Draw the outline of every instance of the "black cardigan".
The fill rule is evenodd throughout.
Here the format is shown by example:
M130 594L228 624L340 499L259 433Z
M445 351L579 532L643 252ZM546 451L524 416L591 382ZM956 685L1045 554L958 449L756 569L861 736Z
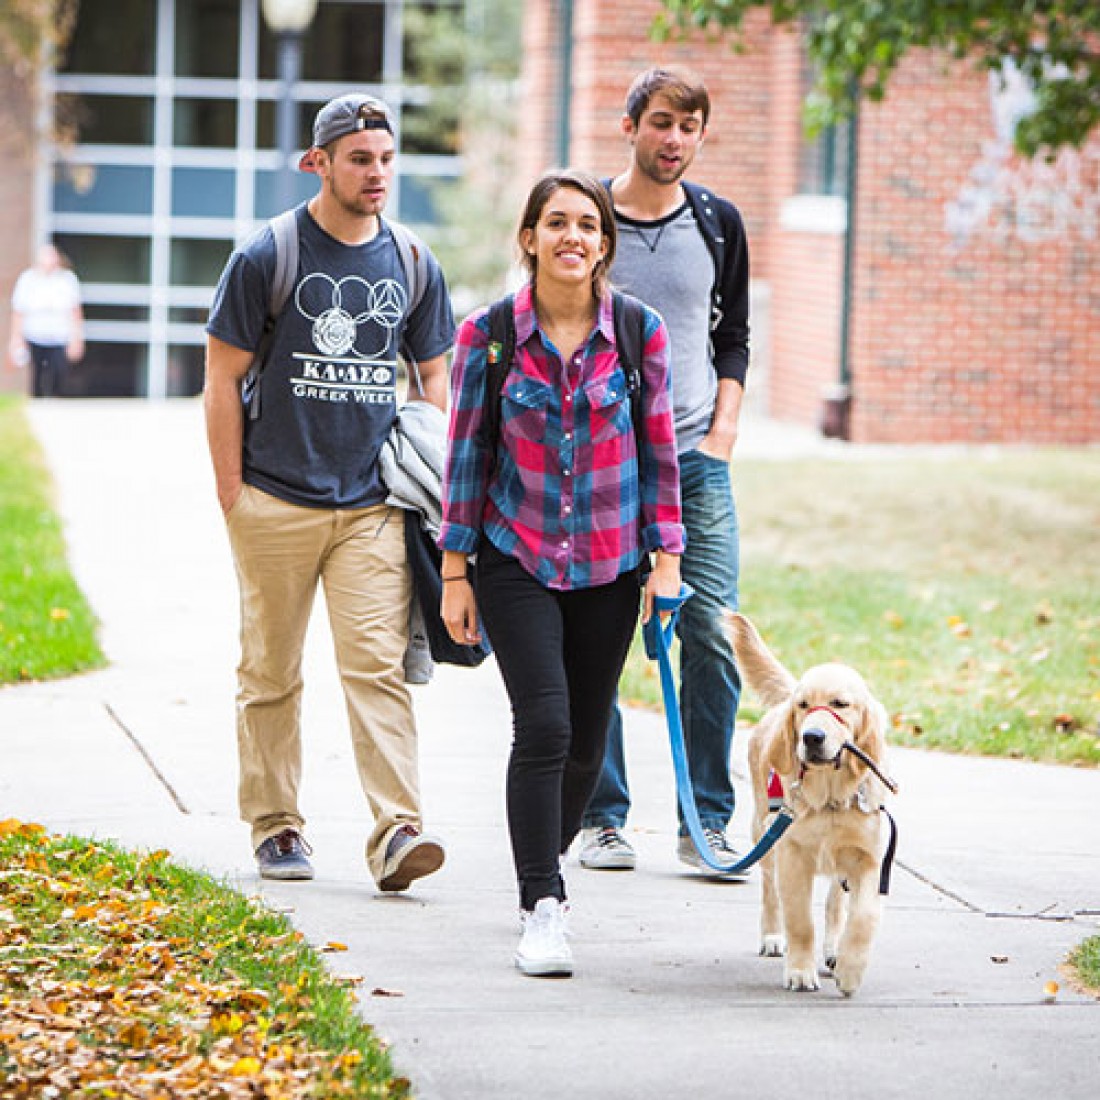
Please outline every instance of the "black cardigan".
M695 184L683 180L682 185L715 265L715 280L712 292L711 337L715 370L720 379L734 379L744 386L749 360L749 262L747 238L740 214L732 203Z

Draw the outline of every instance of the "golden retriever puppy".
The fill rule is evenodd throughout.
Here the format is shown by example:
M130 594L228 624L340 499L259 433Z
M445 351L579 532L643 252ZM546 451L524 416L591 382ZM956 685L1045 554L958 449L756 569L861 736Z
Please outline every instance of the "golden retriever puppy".
M769 709L750 735L748 754L755 801L754 836L763 834L769 817L769 775L776 772L795 821L761 864L763 887L760 953L773 956L785 955L785 984L792 991L818 990L811 894L816 874L830 877L822 958L844 996L855 994L862 981L880 916L880 872L890 844L892 822L884 809L888 786L896 789L883 772L887 715L856 670L836 662L812 667L797 680L772 654L749 619L732 611L725 617L742 676ZM876 771L859 757L857 749L875 765Z

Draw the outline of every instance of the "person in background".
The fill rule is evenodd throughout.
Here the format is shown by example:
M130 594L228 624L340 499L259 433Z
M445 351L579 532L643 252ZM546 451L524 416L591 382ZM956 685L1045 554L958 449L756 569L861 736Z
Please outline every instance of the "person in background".
M45 243L38 251L35 264L20 275L13 291L9 353L11 361L18 367L32 366L31 393L36 397L56 397L62 394L68 365L80 362L84 355L84 320L79 282L66 258L53 243Z
M720 610L738 607L739 535L730 472L748 362L749 263L746 235L740 215L732 204L684 178L704 142L711 106L706 86L692 76L654 67L637 75L628 92L621 126L631 146L627 170L609 183L619 234L619 247L611 273L614 283L656 309L668 324L683 520L687 534L682 577L695 593L682 607L677 630L681 645L681 704L690 775L701 822L713 854L727 864L739 857L726 836L735 805L729 761L741 686L730 642L720 627ZM583 867L608 870L633 870L637 857L623 831L631 803L624 759L621 714L615 708L602 775L585 816L579 859ZM696 851L681 816L677 851L680 860L710 876L710 870Z
M452 375L452 404L444 487L442 618L456 643L480 639L479 614L492 644L512 706L513 740L507 769L506 802L523 928L514 963L524 975L572 975L574 961L564 933L565 888L559 862L575 836L600 767L616 686L637 621L643 556L652 551L655 565L644 581L645 616L652 614L654 595L678 595L683 542L664 324L646 308L641 396L642 440L635 438L630 397L618 351L607 271L615 255L616 232L608 196L599 181L578 171L560 170L544 174L528 195L517 238L529 279L512 300L516 350L501 391L498 439L484 438L488 363L502 348L489 337L487 311L476 312L460 326ZM476 553L475 584L467 580L467 565Z
M259 874L266 879L312 879L298 798L302 759L300 718L303 642L319 583L323 586L359 777L375 821L366 843L367 866L382 892L398 892L443 865L443 845L422 831L415 719L402 665L408 639L411 586L402 512L387 505L378 456L397 415L397 351L403 345L420 365L421 397L446 410L446 357L455 333L448 293L439 266L428 253L426 288L417 307L409 309L409 282L392 232L381 216L394 177L395 139L391 113L382 100L353 93L328 102L315 117L312 146L299 165L320 177L319 193L296 209L299 262L294 287L275 324L270 350L255 388L243 387L268 322L278 247L269 225L232 255L222 276L208 322L205 413L218 499L224 513L240 586L242 627L237 710L241 817L250 824Z

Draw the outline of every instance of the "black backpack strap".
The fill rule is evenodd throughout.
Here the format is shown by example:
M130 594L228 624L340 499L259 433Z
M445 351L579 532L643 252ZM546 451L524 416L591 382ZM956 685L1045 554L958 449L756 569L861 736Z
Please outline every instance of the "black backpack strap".
M613 312L616 343L620 364L624 371L631 402L631 413L637 443L640 450L644 429L644 410L642 404L643 395L641 365L644 357L646 318L645 307L640 300L630 295L615 291L613 295Z
M485 396L481 432L481 438L488 452L495 454L499 437L500 421L501 393L514 358L516 343L516 336L514 312L514 297L509 295L492 303L488 310L488 344L486 356Z

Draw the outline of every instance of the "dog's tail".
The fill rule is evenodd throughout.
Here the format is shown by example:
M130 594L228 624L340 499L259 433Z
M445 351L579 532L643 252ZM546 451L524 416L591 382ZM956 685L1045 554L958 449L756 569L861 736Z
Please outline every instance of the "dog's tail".
M723 616L724 624L734 647L740 672L765 706L770 707L788 700L796 684L795 678L778 660L771 652L750 620L738 612L724 611Z

